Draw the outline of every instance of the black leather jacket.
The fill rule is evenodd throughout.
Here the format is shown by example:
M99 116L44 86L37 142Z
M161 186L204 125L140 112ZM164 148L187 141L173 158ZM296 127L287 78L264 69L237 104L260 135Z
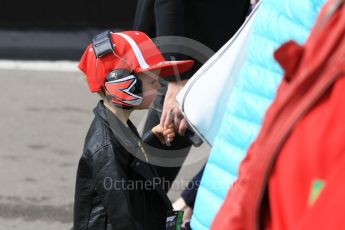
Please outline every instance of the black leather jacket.
M128 120L128 129L114 116L109 117L109 110L105 107L101 100L94 110L95 116L85 140L84 150L79 163L76 182L74 213L74 229L77 230L142 230L160 230L165 229L165 220L167 211L172 209L171 204L160 185L153 181L156 176L155 172L149 164L135 157L130 153L137 151L138 154L143 154L138 149L137 143L133 143L133 139L127 137L131 135L139 139L139 136L133 124ZM145 187L144 183L151 180L151 186Z

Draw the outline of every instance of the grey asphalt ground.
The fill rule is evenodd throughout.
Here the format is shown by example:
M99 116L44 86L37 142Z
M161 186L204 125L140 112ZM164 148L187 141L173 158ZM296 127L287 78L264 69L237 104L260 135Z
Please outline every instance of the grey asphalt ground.
M89 125L93 117L92 109L98 100L97 96L88 94L87 86L83 76L78 72L21 70L17 69L0 69L0 196L0 230L68 230L72 225L75 176L79 158L82 152L83 143ZM183 184L196 174L205 161L209 151L208 146L204 145L202 147L191 151L178 177L179 184ZM140 130L143 126L146 115L145 111L133 113L132 119ZM176 199L182 188L178 186L168 194L172 200Z

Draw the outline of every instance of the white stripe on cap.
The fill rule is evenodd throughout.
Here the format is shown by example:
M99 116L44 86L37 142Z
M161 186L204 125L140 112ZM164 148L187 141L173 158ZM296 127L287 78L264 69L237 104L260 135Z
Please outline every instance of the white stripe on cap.
M126 34L120 33L115 33L113 34L119 35L125 39L129 44L131 47L136 57L141 68L141 69L145 69L150 67L149 66L146 62L140 49L136 43L131 37Z

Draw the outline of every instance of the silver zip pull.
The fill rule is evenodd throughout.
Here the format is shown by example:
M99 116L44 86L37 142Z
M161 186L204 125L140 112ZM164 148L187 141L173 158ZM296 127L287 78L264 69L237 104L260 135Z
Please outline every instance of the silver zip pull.
M138 145L141 151L144 155L145 159L147 163L149 162L147 154L140 141L139 140Z

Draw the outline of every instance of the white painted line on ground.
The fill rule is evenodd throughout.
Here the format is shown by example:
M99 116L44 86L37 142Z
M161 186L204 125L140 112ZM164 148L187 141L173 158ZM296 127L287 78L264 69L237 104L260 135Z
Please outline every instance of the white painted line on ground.
M78 62L68 61L26 61L4 60L0 60L0 70L19 70L40 71L48 71L69 72L78 72L80 71L77 66L78 66Z

